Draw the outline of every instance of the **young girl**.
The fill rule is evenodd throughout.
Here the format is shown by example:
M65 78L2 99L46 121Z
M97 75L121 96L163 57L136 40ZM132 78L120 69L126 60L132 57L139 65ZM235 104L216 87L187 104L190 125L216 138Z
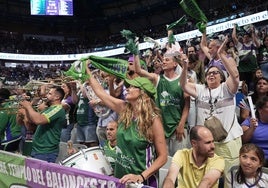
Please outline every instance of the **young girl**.
M233 188L244 188L263 187L268 187L268 174L264 173L262 167L265 161L264 154L263 150L256 145L251 143L247 143L249 144L244 144L241 148L239 153L240 153L239 157L240 165L238 166L232 167L228 174L228 176L226 180L226 186L224 187Z

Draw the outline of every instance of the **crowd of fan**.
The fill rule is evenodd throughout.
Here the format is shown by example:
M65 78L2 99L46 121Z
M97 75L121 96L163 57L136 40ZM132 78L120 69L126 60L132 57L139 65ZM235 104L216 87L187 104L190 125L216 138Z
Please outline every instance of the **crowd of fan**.
M32 54L38 53L47 54L62 54L70 52L74 53L79 53L90 52L90 50L86 49L86 45L81 44L77 44L67 45L65 43L58 41L43 41L36 39L30 38L23 40L19 37L10 36L8 37L0 37L0 46L1 52L13 53ZM68 70L71 62L53 65L49 65L48 61L49 68L40 64L38 65L33 65L36 63L27 63L18 65L15 67L6 67L4 62L0 63L2 81L4 79L7 85L24 85L31 80L43 80L47 78L56 78L62 75L62 71ZM185 53L187 46L192 45L196 46L199 50L199 45L200 39L196 38L189 41L185 41L179 42L182 48ZM260 42L262 41L264 37L267 33L266 28L266 24L257 28ZM202 55L200 60L203 60ZM117 58L124 58L123 56Z

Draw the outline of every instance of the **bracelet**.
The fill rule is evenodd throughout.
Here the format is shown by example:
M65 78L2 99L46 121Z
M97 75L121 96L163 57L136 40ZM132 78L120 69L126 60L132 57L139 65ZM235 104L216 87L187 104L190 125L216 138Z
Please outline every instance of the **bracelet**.
M146 181L143 175L141 174L140 175L142 178L144 183Z

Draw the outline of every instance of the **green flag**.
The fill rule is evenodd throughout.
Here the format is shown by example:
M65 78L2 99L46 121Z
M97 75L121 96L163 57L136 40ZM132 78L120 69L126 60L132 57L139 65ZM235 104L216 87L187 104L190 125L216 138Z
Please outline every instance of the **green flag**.
M181 0L180 3L181 6L186 13L193 18L199 21L196 25L200 32L203 33L205 32L206 28L206 24L208 21L207 17L205 15L201 9L200 9L198 5L195 1L196 0Z
M86 61L87 59L85 58L83 59L78 60L73 63L72 64L69 70L65 72L64 73L65 76L68 76L76 80L81 80L83 82L87 80L88 78L89 80L89 76L86 72Z

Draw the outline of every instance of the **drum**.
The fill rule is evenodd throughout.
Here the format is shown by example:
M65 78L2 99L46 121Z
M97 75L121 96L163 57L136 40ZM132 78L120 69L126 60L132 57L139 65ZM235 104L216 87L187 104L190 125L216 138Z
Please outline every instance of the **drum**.
M113 175L112 167L111 166L109 162L106 158L103 151L98 147L90 147L92 148L82 149L78 152L72 155L66 159L59 163L64 166L65 166L79 169L104 175Z

